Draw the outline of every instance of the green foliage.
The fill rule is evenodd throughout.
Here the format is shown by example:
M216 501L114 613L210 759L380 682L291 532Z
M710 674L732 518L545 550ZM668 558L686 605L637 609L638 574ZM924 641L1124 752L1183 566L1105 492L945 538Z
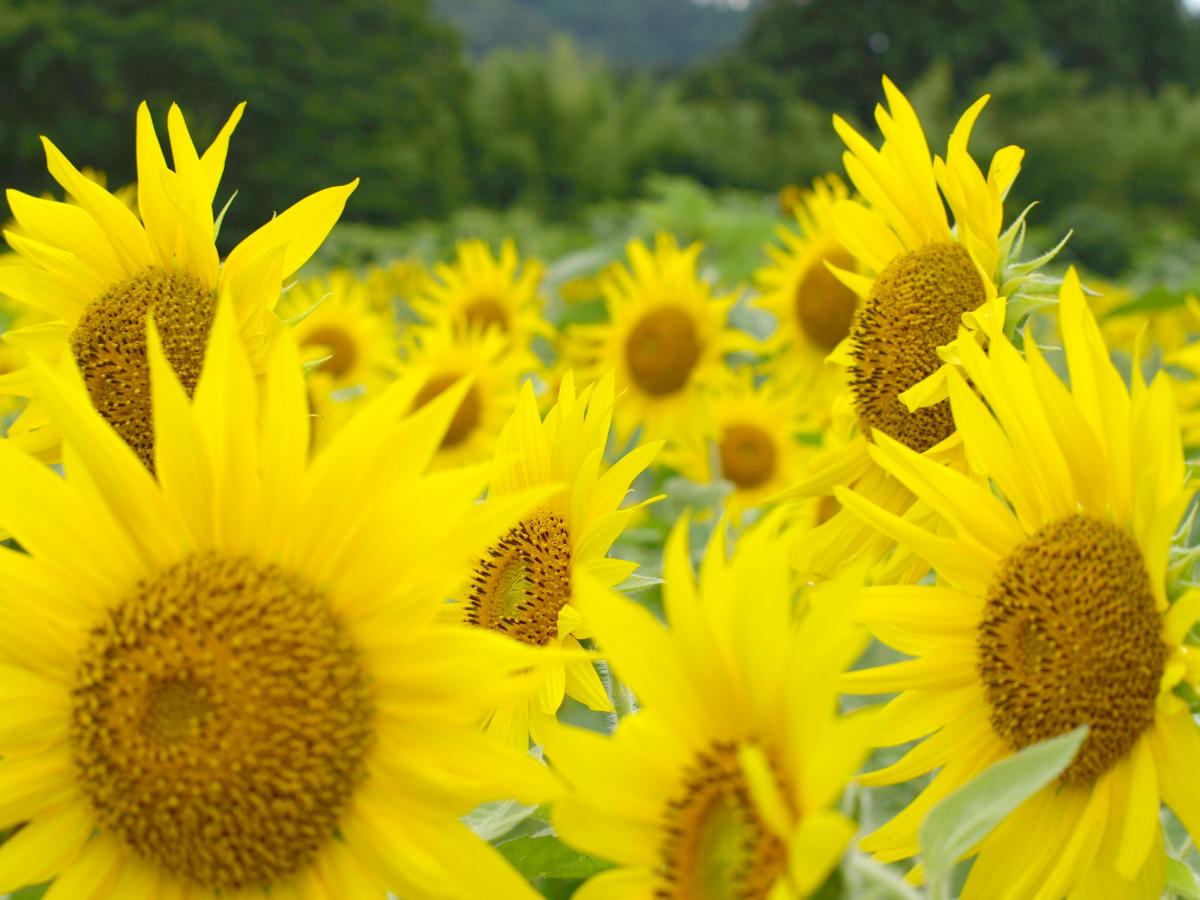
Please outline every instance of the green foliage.
M149 100L161 123L168 102L180 102L198 139L209 139L239 100L249 100L249 111L231 148L229 174L220 203L237 188L225 235L233 238L309 191L360 175L364 182L354 201L355 217L375 221L444 214L463 200L468 192L462 117L468 81L453 31L429 17L426 0L350 0L336 5L277 0L248 4L231 0L171 0L148 5L125 0L0 0L0 163L6 183L37 191L49 186L37 134L49 134L77 164L102 168L118 184L133 179L133 112L139 100Z
M1088 733L1087 725L1072 731L1028 747L997 763L967 784L951 793L932 808L920 827L920 842L932 896L936 897L957 860L972 849L1023 802L1055 779L1070 763Z
M687 0L464 0L435 0L435 10L461 27L473 54L482 55L499 48L535 49L548 47L556 37L567 35L590 52L599 54L621 66L653 66L682 63L711 55L736 41L751 17L747 9L695 5Z

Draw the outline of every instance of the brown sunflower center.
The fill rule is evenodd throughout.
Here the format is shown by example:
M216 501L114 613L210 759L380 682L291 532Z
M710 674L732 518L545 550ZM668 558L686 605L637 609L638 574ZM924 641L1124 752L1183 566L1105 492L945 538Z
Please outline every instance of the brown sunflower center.
M488 551L488 555L477 564L465 610L467 623L501 632L529 645L546 645L558 637L558 615L571 598L570 581L571 548L568 530L561 516L548 510L541 510L515 526Z
M1127 753L1153 720L1156 699L1167 655L1147 569L1137 543L1119 526L1087 516L1074 515L1046 526L1017 547L1002 564L990 588L977 637L979 665L994 732L1016 750L1087 724L1090 733L1063 778L1070 783L1088 785Z
M68 341L81 371L93 405L148 467L154 469L154 439L146 338L148 316L153 314L166 357L190 397L201 373L205 350L215 311L214 295L193 275L185 271L150 268L127 280L113 285L85 308Z
M774 441L758 426L743 424L734 424L725 428L719 446L719 452L723 476L739 488L749 489L757 487L769 481L775 472L776 452Z
M293 874L313 860L320 846L334 838L339 817L365 774L364 757L374 735L373 693L358 650L322 593L273 566L207 553L191 557L141 583L91 631L76 672L70 740L79 783L100 822L141 858L205 889L259 889Z
M838 249L829 253L808 269L797 285L795 295L795 314L803 334L816 346L826 351L832 351L850 332L858 304L858 297L828 270L826 262L842 269L853 272L855 261L845 250Z
M851 352L855 359L850 371L855 408L864 431L877 429L921 453L953 434L954 424L948 400L910 413L897 396L935 372L943 364L936 351L955 338L963 314L981 306L986 301L986 288L967 251L958 243L936 243L897 256L880 272L853 323Z
M450 423L440 446L443 449L452 449L464 443L481 423L483 409L478 387L473 383L464 396ZM461 380L463 374L452 373L435 376L429 379L418 392L413 403L414 410L422 407L438 396L444 391Z
M625 344L626 363L634 381L641 390L653 396L662 396L677 392L686 385L701 355L701 346L693 318L684 310L674 306L664 306L645 314L630 331Z
M468 325L481 331L493 327L505 332L509 331L509 318L505 307L493 297L482 296L475 299L466 305L464 312Z
M684 775L679 793L666 805L663 829L667 837L661 848L662 862L662 885L655 896L683 900L764 900L785 870L787 855L783 843L769 830L757 812L737 758L736 744L716 743L698 755Z
M342 378L352 371L358 357L357 345L351 336L340 328L326 325L315 329L305 335L302 342L306 346L321 346L328 352L328 356L318 367L336 378Z

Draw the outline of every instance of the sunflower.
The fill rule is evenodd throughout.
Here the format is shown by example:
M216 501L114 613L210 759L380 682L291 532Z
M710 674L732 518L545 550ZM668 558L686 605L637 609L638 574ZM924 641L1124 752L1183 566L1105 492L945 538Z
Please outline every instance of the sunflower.
M691 571L686 518L675 528L664 553L664 599L670 632L639 605L594 585L585 588L580 603L605 653L644 707L621 720L613 737L559 725L551 731L546 752L571 791L554 805L551 818L562 840L619 865L593 878L575 896L579 900L731 897L780 900L810 895L835 868L856 826L832 807L864 756L860 719L838 719L835 679L863 647L863 637L849 621L840 585L836 596L813 595L802 618L795 616L793 586L774 516L744 534L730 560L720 536L710 543L697 586Z
M543 318L538 290L545 273L544 265L534 259L520 260L513 240L506 240L501 244L499 256L494 256L485 241L475 239L458 242L454 263L437 265L419 293L410 300L414 310L429 323L447 319L461 327L465 326L483 330L494 328L507 336L514 348L526 352L535 336L553 337L553 329Z
M1164 800L1194 836L1200 838L1200 785L1192 762L1200 752L1200 732L1176 687L1193 688L1200 677L1197 652L1187 635L1200 612L1200 593L1183 589L1167 563L1173 538L1190 497L1172 393L1164 376L1147 387L1137 371L1128 390L1109 354L1072 269L1062 286L1059 309L1071 387L1066 386L1031 339L1024 359L1003 336L993 339L987 352L965 341L961 374L949 374L952 409L974 477L948 470L886 436L878 438L871 456L940 514L940 529L917 528L854 492L839 490L841 503L930 562L939 577L935 585L869 588L861 612L877 637L913 659L848 674L842 684L856 693L902 692L882 712L875 735L881 745L926 738L895 764L862 778L867 785L901 782L939 767L941 771L911 805L862 843L886 861L915 854L919 823L932 804L994 762L1039 741L1088 724L1091 732L1058 781L1032 797L980 843L963 898L1159 897L1166 876L1159 805Z
M327 376L331 390L358 388L368 392L377 389L393 375L398 365L395 317L375 309L367 284L345 269L335 269L326 275L306 279L290 286L280 304L279 313L286 320L296 318L293 330L308 362L317 364L313 369Z
M424 373L424 383L414 399L415 406L420 407L465 378L472 380L444 437L435 457L435 468L475 464L491 458L500 432L515 407L521 382L528 369L526 358L511 351L507 339L497 329L458 328L444 321L432 326L410 328L402 347L403 362L400 371L419 369Z
M947 364L963 341L983 342L1003 332L1010 295L1038 290L1041 282L1028 276L1054 254L1020 266L1010 259L1021 248L1024 214L1003 234L1003 199L1018 173L1024 151L1009 145L994 154L986 178L966 149L973 126L988 97L982 97L965 112L950 135L945 159L931 157L920 122L905 96L885 77L883 84L890 109L877 106L875 114L885 141L879 151L838 116L833 124L848 148L843 162L862 199L838 199L833 208L836 237L854 258L858 271L835 269L840 280L862 298L849 335L830 357L845 367L845 387L833 403L834 440L790 494L797 496L828 496L836 486L854 483L886 497L893 508L904 508L912 497L876 470L867 449L880 432L919 452L943 453L952 447L955 425L945 396ZM869 541L860 523L840 513L828 522L818 541L858 550ZM822 566L834 569L842 560L825 559ZM954 217L953 229L945 211L947 204Z
M157 481L90 404L80 373L35 366L40 391L64 435L65 480L6 442L0 442L0 521L29 553L0 549L6 587L2 647L6 693L0 739L3 828L28 823L0 848L0 892L54 878L46 898L263 897L382 897L387 888L411 896L537 896L456 818L481 800L516 794L531 801L553 790L553 780L537 762L492 746L477 730L478 715L525 687L512 673L528 667L535 654L516 642L435 621L464 555L482 549L543 495L480 506L481 470L424 474L459 399L451 393L409 416L401 415L421 383L402 378L308 465L306 413L298 350L286 336L267 357L261 404L231 303L220 301L192 403L153 328L147 343L155 410Z
M459 607L464 622L501 633L530 646L558 645L578 651L580 638L588 637L587 623L572 603L577 581L584 576L608 588L628 578L637 564L606 556L638 507L621 508L633 480L646 468L660 448L656 443L639 446L608 467L602 461L612 419L614 378L610 375L577 394L570 374L563 381L555 406L541 419L531 383L525 383L516 409L499 437L490 480L489 498L503 498L535 488L556 486L556 493L543 505L512 528L477 561L467 595ZM487 731L524 752L531 738L541 744L544 723L553 720L565 693L595 710L612 711L606 690L589 660L550 663L541 668L536 692L516 703L504 705L487 718Z
M761 293L756 305L771 312L780 324L768 343L771 377L795 384L797 391L809 397L816 424L827 421L829 403L842 383L838 368L825 365L825 358L848 337L860 297L834 274L829 267L854 272L858 263L835 234L834 205L849 196L843 180L833 174L814 180L810 189L797 189L790 207L797 229L781 227L776 231L783 246L770 245L765 249L772 262L755 273L755 282Z
M74 202L47 201L11 189L6 195L20 230L6 231L7 241L20 257L20 264L0 266L0 292L51 317L29 337L30 350L46 360L72 356L81 370L94 405L149 467L154 457L144 325L150 312L154 315L172 366L190 394L196 386L219 294L232 296L244 341L257 367L279 326L273 312L283 281L311 256L337 220L356 183L321 191L304 199L246 238L221 263L214 242L217 222L212 211L231 134L240 119L244 104L237 107L204 154L198 154L178 106L171 105L167 123L175 169L167 166L146 104L137 111L137 212L76 169L49 139L43 138L49 171ZM27 372L9 377L6 388L28 387L32 402L11 432L20 442L54 460L59 443L56 425L48 420Z
M705 399L707 412L704 430L681 437L669 461L686 476L703 484L722 477L733 487L725 501L729 512L736 520L745 510L759 505L798 480L816 447L798 441L804 420L803 409L806 402L804 396L769 377L756 385L754 374L748 369L728 373L714 384Z
M615 420L619 440L628 441L640 426L643 438L666 438L698 428L702 424L700 403L704 386L723 370L723 354L737 348L736 336L725 326L733 296L713 297L710 286L697 275L697 260L702 248L698 242L680 250L673 236L659 233L653 251L639 239L627 244L628 268L620 264L605 271L604 291L609 319L606 323L579 325L572 327L570 355L582 380L594 380L607 371L616 371L617 388L623 395Z

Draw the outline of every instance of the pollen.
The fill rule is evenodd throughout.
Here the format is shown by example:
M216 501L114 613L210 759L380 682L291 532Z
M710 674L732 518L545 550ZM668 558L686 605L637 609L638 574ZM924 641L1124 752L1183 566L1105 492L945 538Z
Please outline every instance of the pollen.
M1076 514L1050 524L1025 541L1003 562L990 588L977 637L979 666L994 732L1015 750L1089 724L1090 732L1062 779L1069 783L1088 786L1126 754L1153 722L1156 699L1167 656L1147 568L1137 543L1116 524Z
M652 396L658 397L676 393L687 384L701 355L701 343L692 317L683 309L673 306L663 306L647 313L633 326L625 342L625 359L632 379L641 390Z
M507 333L510 329L509 316L504 306L494 298L485 296L476 298L466 305L464 312L468 325L481 331L491 328L496 328Z
M545 645L558 638L558 615L571 598L570 583L571 550L569 533L563 518L550 510L541 510L518 524L494 545L476 567L463 618L472 625L501 632L529 645Z
M440 445L441 449L452 449L464 443L481 423L483 409L477 385L472 384L463 398L453 417ZM422 407L464 377L458 373L435 375L425 383L416 395L413 405L414 410Z
M149 268L129 279L115 284L86 307L70 336L70 348L80 368L93 405L151 471L154 467L154 437L146 341L147 319L152 315L159 332L166 357L190 397L199 378L215 310L214 295L193 275L184 271Z
M319 346L327 351L329 357L320 363L319 369L327 372L335 378L345 378L353 369L358 357L358 348L353 338L340 328L328 326L321 326L304 335L303 342L304 346Z
M716 743L698 754L684 775L678 794L669 801L664 813L665 840L661 848L660 886L654 895L662 900L765 900L786 869L787 853L782 841L767 828L756 810L737 759L736 744Z
M851 335L854 362L849 371L856 413L865 432L877 429L921 453L953 434L954 424L948 400L910 413L897 396L934 373L942 364L937 349L955 339L963 314L978 308L986 301L985 286L967 251L958 243L935 243L894 258L878 275L864 304L856 315Z
M115 835L138 857L206 890L260 889L294 874L314 859L320 847L334 838L339 818L365 773L364 758L375 732L372 691L359 651L321 592L274 566L208 553L194 555L142 582L89 633L75 676L70 743L79 785L95 811L100 826Z
M799 281L795 291L795 313L797 321L805 337L821 350L831 351L850 333L858 303L858 296L827 269L826 262L838 268L853 271L855 261L846 251L839 250L828 254L812 265Z
M759 427L746 424L733 424L724 429L719 445L719 453L723 477L741 489L752 489L769 482L775 472L776 462L776 448L773 440Z

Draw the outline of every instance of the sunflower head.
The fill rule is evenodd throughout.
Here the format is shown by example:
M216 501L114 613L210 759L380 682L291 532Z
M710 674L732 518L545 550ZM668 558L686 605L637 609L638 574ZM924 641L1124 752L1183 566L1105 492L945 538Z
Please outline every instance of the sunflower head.
M6 232L6 238L19 257L17 264L0 266L0 292L51 317L51 322L39 327L37 353L49 361L71 356L83 374L92 402L148 466L153 466L153 432L145 331L147 319L155 320L169 360L188 391L193 390L203 362L218 296L230 296L246 347L259 365L280 327L273 313L284 279L299 268L317 248L339 216L355 184L325 190L306 198L245 239L222 263L215 247L216 220L213 209L231 135L245 106L240 104L203 154L196 149L179 107L172 105L167 118L174 167L167 166L148 108L143 102L137 114L137 208L133 208L76 169L49 139L43 138L50 173L67 193L69 202L46 200L10 190L7 196L19 229ZM58 437L35 396L11 433L26 446L42 448L52 459L58 454Z
M659 443L636 447L608 466L603 459L613 417L614 383L611 374L577 393L572 374L564 378L556 402L542 418L530 382L524 384L518 405L498 438L490 479L488 498L503 498L537 487L554 489L548 501L512 527L475 563L466 599L460 604L463 621L475 627L490 630L531 646L579 649L579 640L589 637L589 627L573 603L578 579L588 577L610 587L630 576L637 564L608 557L609 550L639 508L624 503L632 482L644 471L660 448ZM531 736L540 743L545 722L553 720L565 694L600 711L611 711L610 699L589 661L584 659L548 662L528 702L497 709L485 722L488 732L523 750Z
M829 266L854 272L856 261L835 235L833 210L836 203L849 197L844 181L833 173L815 180L809 188L797 190L791 210L796 228L779 227L777 233L782 246L772 245L765 249L772 262L755 273L756 284L762 293L759 304L773 313L780 322L776 337L783 352L796 356L807 354L810 367L834 349L848 336L859 301L857 294L836 277Z
M834 683L839 672L862 650L863 636L850 622L844 584L831 594L817 591L798 605L776 516L744 533L731 558L721 537L712 539L696 583L687 546L688 520L681 521L668 542L664 562L664 603L670 631L632 600L592 587L580 599L602 651L637 696L642 708L621 720L612 738L566 728L551 730L547 754L572 791L553 808L554 823L565 842L618 863L618 869L597 876L589 889L627 897L658 898L806 896L820 886L837 862L856 827L831 806L863 756L862 719L839 720Z
M494 255L485 241L474 239L458 242L454 262L435 266L431 276L423 282L422 291L410 301L416 312L428 322L450 321L456 327L481 331L496 330L516 347L526 351L535 336L549 337L554 332L542 316L539 289L545 270L541 263L532 259L520 260L513 241L505 240L501 245L499 255Z
M605 271L604 290L609 320L605 324L578 326L572 330L570 354L584 378L594 378L606 371L615 371L619 390L626 391L617 418L617 429L623 440L640 426L648 437L664 437L681 427L698 422L700 398L705 385L722 369L723 356L737 347L736 339L725 323L733 296L713 297L710 286L697 274L697 260L702 248L698 242L681 249L671 235L658 234L653 249L636 239L627 246L628 266L615 266Z
M420 370L423 374L421 387L412 401L418 409L462 381L467 385L450 426L442 439L435 462L438 467L475 464L489 459L493 454L497 437L516 404L519 387L529 368L527 358L514 350L504 335L493 329L459 328L446 321L434 326L410 328L403 341L401 371Z
M1183 586L1170 560L1174 536L1194 491L1188 483L1174 401L1165 375L1147 386L1136 366L1129 386L1117 370L1071 269L1060 292L1059 314L1069 385L1056 373L1027 333L1024 356L1001 334L984 350L971 341L962 346L961 370L947 375L951 407L962 440L966 471L949 468L883 435L870 455L933 515L927 522L895 514L857 491L839 490L838 497L848 510L925 560L937 573L937 583L917 587L880 585L868 590L862 613L877 637L913 659L845 675L844 684L858 693L900 693L879 716L877 738L882 745L925 739L892 766L862 777L867 784L892 784L941 766L941 771L909 807L862 843L884 860L914 854L921 818L931 805L998 759L1086 724L1089 734L1058 782L1035 794L982 842L965 891L989 897L1001 882L1017 895L1038 885L1046 896L1118 894L1156 896L1162 889L1164 863L1158 808L1163 799L1194 834L1200 829L1200 790L1174 768L1184 755L1200 749L1200 735L1183 696L1193 696L1200 669L1190 631L1200 612L1200 596ZM1025 863L1017 876L1004 870L1018 854ZM1037 828L1053 820L1056 838L1048 841Z
M24 550L0 549L0 569L13 579L0 654L10 691L0 732L0 780L7 798L0 828L24 827L0 849L0 891L53 880L52 893L149 899L165 895L313 894L332 882L362 896L494 889L524 897L529 886L459 822L459 815L481 801L516 794L535 800L553 791L553 783L538 763L485 743L475 724L487 709L525 690L521 673L535 662L527 647L491 634L436 623L462 554L478 553L547 497L535 490L481 507L482 471L426 474L464 390L460 386L408 415L421 378L402 378L310 461L305 390L298 348L286 333L269 352L261 375L251 364L227 295L218 302L200 375L190 392L167 355L165 337L151 319L146 345L152 390L156 478L91 401L84 375L77 366L32 363L40 394L63 435L65 476L0 441L0 522ZM485 754L489 773L461 780L464 761Z
M696 434L680 435L668 460L688 477L702 483L719 477L730 483L731 491L726 500L727 510L736 518L747 509L756 506L793 484L800 476L815 447L797 439L805 424L803 395L770 379L757 383L752 371L744 369L716 380L705 398L705 428Z

